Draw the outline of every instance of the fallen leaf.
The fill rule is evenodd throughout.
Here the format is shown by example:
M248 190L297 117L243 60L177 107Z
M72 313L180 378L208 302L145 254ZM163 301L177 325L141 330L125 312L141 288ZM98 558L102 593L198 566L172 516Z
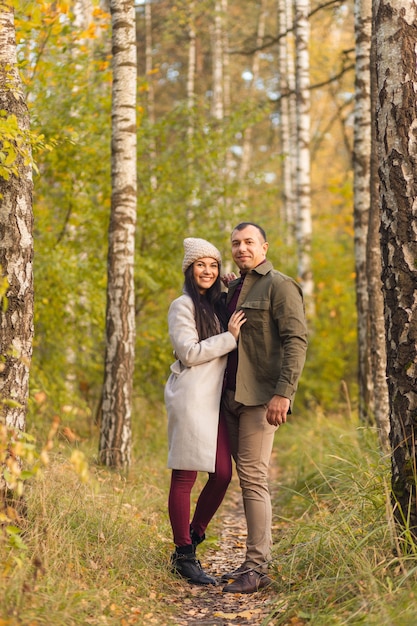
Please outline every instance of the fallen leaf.
M240 611L236 613L225 613L221 611L215 612L213 614L214 617L218 617L226 619L228 619L243 618L248 619L261 612L260 609L253 609L255 610L250 610Z

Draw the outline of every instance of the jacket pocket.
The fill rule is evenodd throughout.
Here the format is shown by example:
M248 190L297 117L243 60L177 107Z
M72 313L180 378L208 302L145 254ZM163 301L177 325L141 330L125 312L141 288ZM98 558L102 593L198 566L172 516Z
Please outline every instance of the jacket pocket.
M244 309L258 310L262 310L264 311L269 309L269 304L270 306L269 300L261 299L257 299L259 300L248 300L244 302L239 306Z
M240 306L244 311L247 320L244 325L246 328L244 329L245 333L249 330L253 333L257 334L258 333L263 332L268 323L269 317L269 311L270 305L269 300L261 299L255 300L248 300L242 303Z

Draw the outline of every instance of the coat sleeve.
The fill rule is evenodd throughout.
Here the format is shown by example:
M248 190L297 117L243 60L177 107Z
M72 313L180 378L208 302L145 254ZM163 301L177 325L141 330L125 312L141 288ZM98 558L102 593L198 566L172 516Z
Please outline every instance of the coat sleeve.
M228 331L224 332L199 342L194 315L194 307L192 299L185 295L173 301L169 309L168 316L169 335L176 355L183 365L189 367L210 361L211 360L223 356L236 348L237 343L233 335Z

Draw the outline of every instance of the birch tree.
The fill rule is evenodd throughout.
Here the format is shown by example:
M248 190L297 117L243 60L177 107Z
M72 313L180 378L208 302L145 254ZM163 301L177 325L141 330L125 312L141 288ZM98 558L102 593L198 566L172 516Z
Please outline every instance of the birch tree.
M366 252L371 194L370 187L371 131L370 65L371 34L372 26L372 0L355 0L354 8L355 22L355 52L356 60L355 83L354 138L353 155L354 187L354 239L355 261L357 318L358 355L359 411L359 416L362 421L366 421L373 408L373 391L370 350L370 328Z
M213 73L213 84L212 89L213 95L211 105L211 113L214 119L221 121L224 116L224 100L223 77L223 20L222 3L220 0L216 0L214 16L214 24L212 36Z
M195 4L192 0L189 7L188 30L188 38L189 42L188 51L187 80L187 106L192 120L193 113L196 100L195 87L196 59L196 39L195 16ZM186 131L190 142L192 141L194 133L194 125L191 120Z
M384 453L389 451L389 426L388 393L386 381L386 359L381 276L381 256L379 236L379 227L380 223L376 159L372 157L375 150L375 117L372 106L375 101L374 71L372 37L372 0L356 0L354 9L355 13L356 68L355 81L354 149L353 154L354 176L354 232L355 254L358 345L359 419L369 424L375 423L377 429L380 448Z
M373 394L373 407L374 419L377 429L380 448L385 454L390 451L389 433L390 429L389 414L389 402L386 369L387 364L386 355L384 314L384 305L381 276L380 217L379 184L376 131L376 113L377 89L375 37L373 35L371 43L370 59L371 97L371 151L370 174L370 204L366 255L368 296L369 300L369 333Z
M297 147L297 200L298 206L297 217L298 273L305 296L306 304L306 310L308 317L313 318L315 309L313 300L314 292L313 274L311 264L311 248L312 230L310 184L310 110L309 44L310 30L308 17L309 11L309 0L295 0L295 7L296 81Z
M29 116L17 67L14 14L11 2L0 2L0 124L1 130L0 149L2 156L0 163L0 283L4 288L6 298L2 298L0 304L0 423L21 431L25 429L27 403L29 391L29 371L32 353L33 327L33 226L32 199L32 172L31 151L28 139Z
M196 63L196 38L195 15L195 2L191 1L189 6L188 27L188 54L187 77L186 87L187 93L187 107L189 112L189 116L187 130L187 158L188 178L192 181L193 157L193 143L195 127L195 106L196 100L195 85ZM186 206L186 219L190 232L194 217L194 205L198 192L194 185L191 187L189 201Z
M292 25L292 3L288 3L284 0L278 0L278 12L280 36L279 43L279 52L280 100L280 120L282 155L282 186L283 210L282 214L286 227L286 240L289 245L293 244L296 209L296 150L295 91L294 53Z
M152 35L152 8L150 0L146 0L145 5L145 21L146 35L145 58L145 68L147 80L147 96L146 100L148 117L150 126L154 128L155 122L155 97L153 81L153 61L152 50L153 46ZM155 191L157 188L157 180L155 164L157 155L155 139L151 136L150 140L149 153L150 169L151 167L150 181L151 189Z
M100 460L106 465L118 468L126 468L130 465L131 444L132 383L134 366L135 327L134 266L137 179L136 172L136 79L137 71L134 0L111 0L110 5L112 25L112 66L113 70L112 109L111 173L112 183L111 212L109 230L107 303L106 316L106 340L105 371L103 391L101 432L99 448Z
M226 32L227 8L227 0L216 0L214 10L214 23L211 36L212 64L212 91L211 114L215 122L212 132L219 141L219 145L223 144L224 119L227 112L225 105L230 105L230 79L228 63L224 63L225 58L228 54L228 40ZM217 159L216 168L216 198L214 204L219 215L226 214L228 217L232 210L230 200L225 192L225 188L229 180L231 168L230 150L226 150L225 159ZM226 218L223 228L226 232L231 229ZM229 266L226 262L225 269Z
M265 31L265 24L267 17L267 4L266 0L261 0L259 11L256 40L256 50L253 54L252 59L251 78L248 91L250 99L253 99L258 81L260 76L260 48L263 42ZM252 152L252 138L253 126L248 126L243 130L242 154L239 172L239 181L244 182L249 171Z
M380 0L375 7L376 60L377 64L377 140L379 160L381 219L382 278L385 309L386 343L392 455L392 491L395 517L400 526L406 528L417 540L417 503L416 498L417 458L416 454L417 436L417 213L417 143L416 138L417 120L416 95L417 87L417 5L403 0Z

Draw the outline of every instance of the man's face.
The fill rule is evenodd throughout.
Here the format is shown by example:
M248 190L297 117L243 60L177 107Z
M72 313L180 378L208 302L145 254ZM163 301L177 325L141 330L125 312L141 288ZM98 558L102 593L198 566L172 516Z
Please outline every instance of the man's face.
M241 230L234 230L231 237L232 249L232 256L239 269L244 271L248 271L254 268L265 260L268 247L268 243L264 241L260 232L255 226L250 225Z

